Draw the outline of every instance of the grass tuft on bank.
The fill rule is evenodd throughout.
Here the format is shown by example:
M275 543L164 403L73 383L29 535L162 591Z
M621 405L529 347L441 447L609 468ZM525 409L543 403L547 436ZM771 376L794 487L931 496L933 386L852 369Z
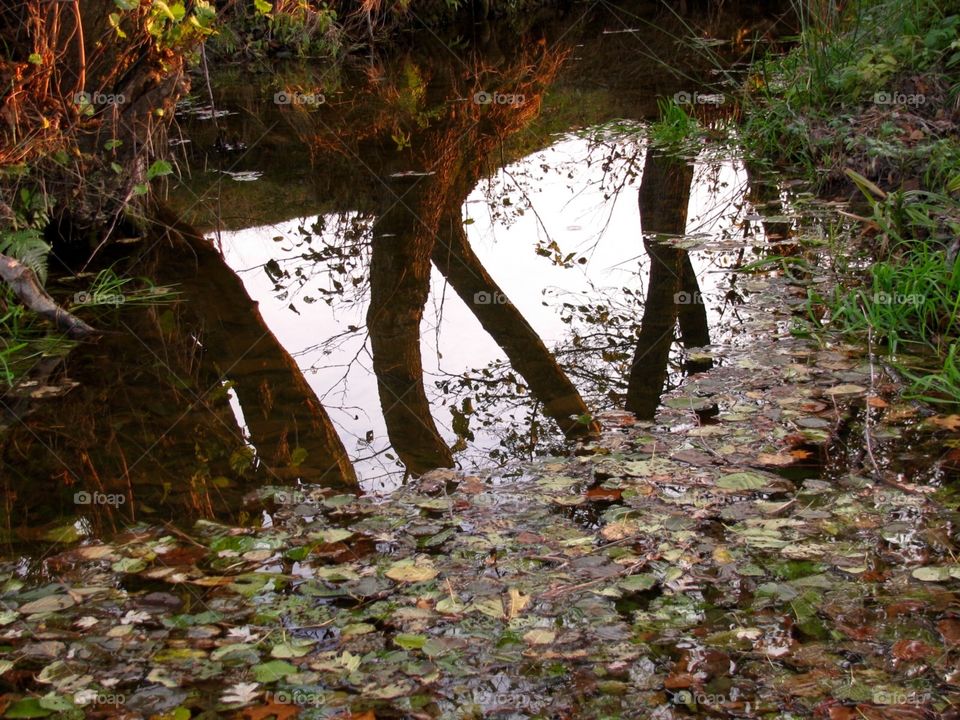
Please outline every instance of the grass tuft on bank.
M750 76L739 132L749 154L806 176L822 194L849 190L861 217L861 231L855 239L868 256L869 269L849 277L831 298L810 298L827 307L831 327L887 351L913 382L913 394L927 400L960 404L960 326L957 315L960 289L960 2L865 0L848 4L844 12L812 12L811 6L824 7L825 3L796 4L802 30L791 52L757 61ZM897 357L904 352L920 357L901 364Z

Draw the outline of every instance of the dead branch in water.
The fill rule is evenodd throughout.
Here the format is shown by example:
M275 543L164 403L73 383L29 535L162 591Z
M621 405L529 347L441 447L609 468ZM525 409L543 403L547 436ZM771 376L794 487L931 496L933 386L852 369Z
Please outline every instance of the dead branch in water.
M8 255L0 254L0 279L9 285L16 296L26 307L52 322L70 337L76 339L97 335L98 331L67 311L58 306L40 284L33 270Z

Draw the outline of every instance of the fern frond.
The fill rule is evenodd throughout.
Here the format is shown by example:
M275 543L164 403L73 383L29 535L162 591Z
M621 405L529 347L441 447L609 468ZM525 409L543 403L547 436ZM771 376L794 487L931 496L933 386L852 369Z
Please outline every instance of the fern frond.
M0 253L5 254L12 257L31 269L37 276L41 284L45 284L47 276L47 261L51 247L43 239L39 230L30 228L14 231L0 231Z

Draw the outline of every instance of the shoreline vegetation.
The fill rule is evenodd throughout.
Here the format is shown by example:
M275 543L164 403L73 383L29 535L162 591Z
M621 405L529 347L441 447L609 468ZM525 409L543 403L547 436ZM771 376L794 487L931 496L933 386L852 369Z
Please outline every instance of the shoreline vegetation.
M719 107L733 99L738 120L710 133L740 147L753 169L799 178L821 198L843 204L847 209L832 212L824 236L818 239L836 283L826 296L812 291L808 299L809 324L801 332L837 331L887 357L906 380L908 396L938 404L960 403L960 264L960 3L917 0L907 3L874 0L848 3L792 3L800 28L797 37L780 38L791 49L756 58L747 71L712 89L703 102L706 108ZM662 103L661 118L652 128L651 141L679 155L698 151L706 134L691 110L689 98Z
M957 262L960 245L960 2L906 1L847 2L841 11L832 3L819 4L830 9L820 15L798 4L802 30L794 48L784 55L759 60L750 71L742 123L735 132L754 162L765 159L807 179L822 197L852 200L852 209L837 213L827 236L827 252L838 258L846 253L858 256L861 262L837 269L838 287L826 298L811 292L809 300L811 324L817 329L839 330L879 351L886 351L909 382L912 396L938 403L960 403L960 267Z

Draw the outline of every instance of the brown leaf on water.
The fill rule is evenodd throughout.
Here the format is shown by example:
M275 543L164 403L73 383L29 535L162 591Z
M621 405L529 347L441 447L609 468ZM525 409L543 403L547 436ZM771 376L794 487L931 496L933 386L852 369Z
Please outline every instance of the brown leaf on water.
M517 542L527 545L544 543L544 537L528 531L521 531L516 537Z
M893 619L900 616L909 616L921 612L925 609L927 604L925 602L916 600L906 600L890 604L886 609L886 614L888 619Z
M691 687L697 682L695 676L689 673L675 673L665 678L664 683L664 687L667 689L682 689Z
M285 720L298 717L300 709L296 704L290 703L283 703L271 702L266 704L245 708L239 716L245 720L266 720L273 718L276 720Z
M861 720L861 717L856 708L843 706L834 706L829 709L829 716L830 720Z
M894 657L899 660L912 661L921 660L937 653L936 649L919 640L902 639L893 644L891 651Z
M585 495L587 499L594 501L608 501L612 502L619 501L622 496L622 490L614 488L595 487L586 491Z
M157 556L156 564L168 567L192 566L205 558L208 552L207 548L192 546L179 546Z
M854 626L838 623L836 629L848 636L856 640L867 640L871 639L876 635L877 627L867 625L861 626Z
M849 707L838 705L830 707L828 717L832 720L926 720L931 716L921 707L913 705L898 705L880 706L861 703L854 707Z
M939 621L937 626L945 642L950 645L960 644L960 620L953 618L946 618Z

